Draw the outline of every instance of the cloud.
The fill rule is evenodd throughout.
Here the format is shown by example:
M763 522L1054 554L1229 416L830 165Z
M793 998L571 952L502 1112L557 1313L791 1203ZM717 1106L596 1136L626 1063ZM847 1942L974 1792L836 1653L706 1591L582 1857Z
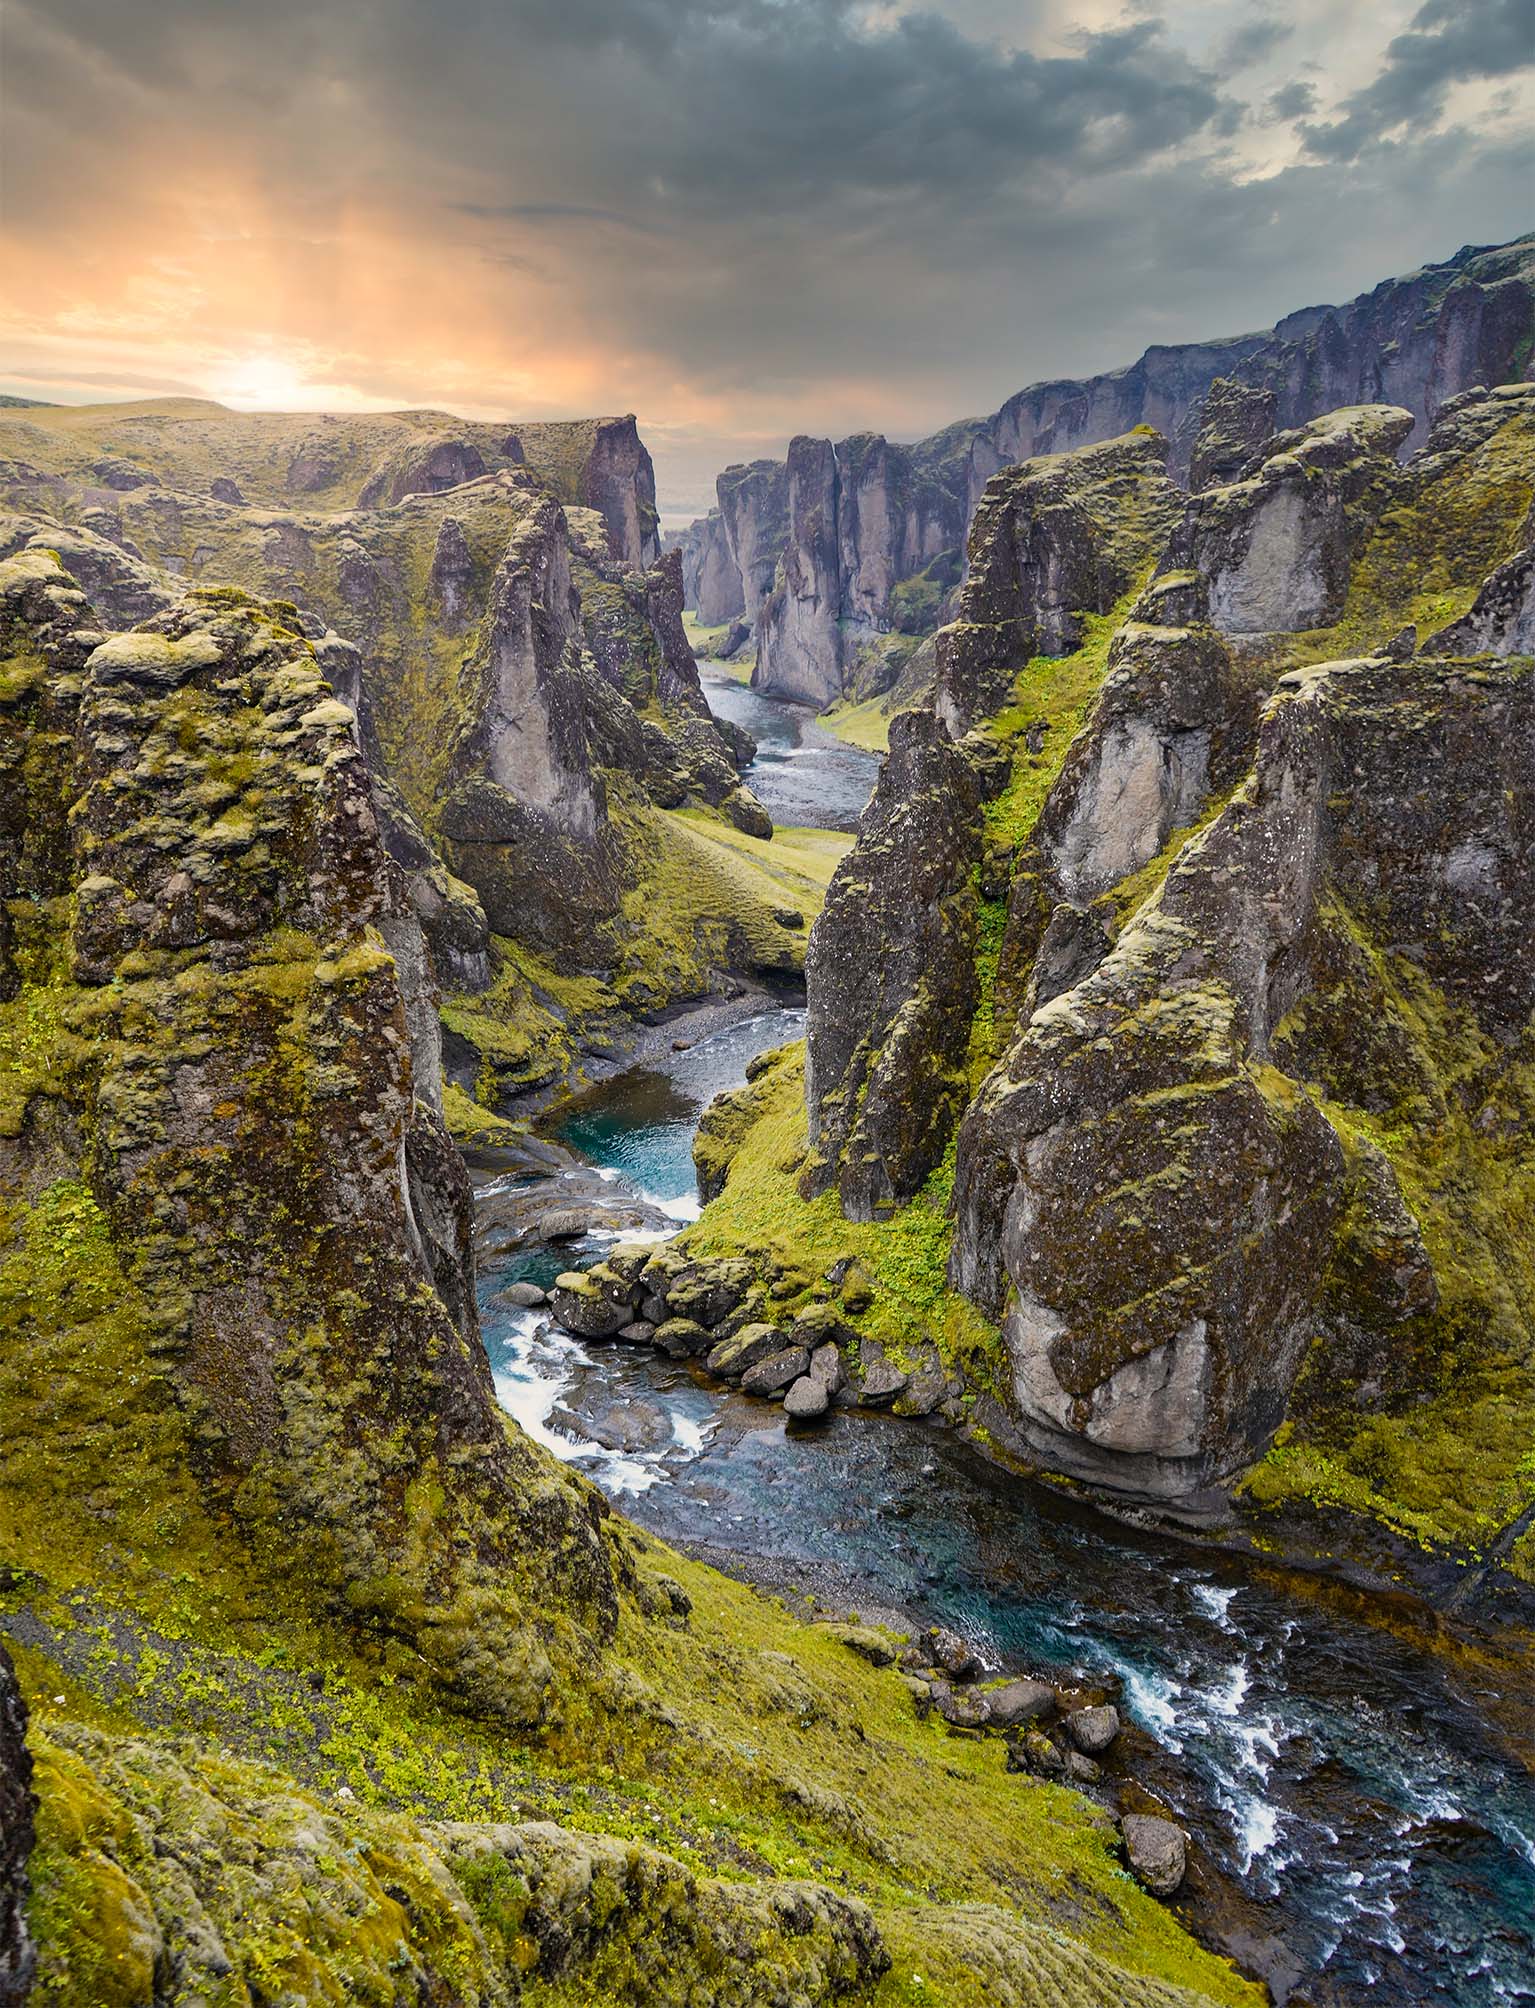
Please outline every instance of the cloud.
M1369 146L1394 135L1429 130L1440 120L1452 88L1458 84L1506 77L1535 67L1535 0L1429 0L1413 18L1409 29L1389 42L1379 74L1344 100L1339 118L1306 128L1307 148L1320 159L1352 160Z
M254 352L281 357L319 399L431 405L524 417L635 409L654 433L663 480L693 492L720 459L756 454L793 432L877 428L905 438L996 405L1028 380L1129 362L1146 343L1236 331L1530 222L1529 163L1512 120L1446 147L1416 44L1430 43L1446 91L1513 38L1469 34L1461 16L1498 14L1488 0L1411 12L1412 0L1298 0L1233 12L1179 0L1125 14L1118 0L422 0L74 0L7 0L0 179L0 350L36 384L151 378L215 387ZM1307 133L1367 118L1393 143L1350 145L1324 160Z

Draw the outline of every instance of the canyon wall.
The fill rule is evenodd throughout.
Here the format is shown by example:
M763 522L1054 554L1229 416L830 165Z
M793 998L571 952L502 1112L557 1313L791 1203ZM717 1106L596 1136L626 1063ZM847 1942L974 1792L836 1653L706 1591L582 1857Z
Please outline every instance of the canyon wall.
M1262 332L1209 342L1152 347L1134 365L1090 378L1039 383L1020 391L989 418L965 421L910 447L865 434L837 443L796 439L785 462L728 469L719 479L721 527L743 583L742 604L758 630L757 688L823 706L889 685L910 655L906 636L932 631L954 608L968 526L989 477L1008 464L1101 441L1148 423L1168 437L1174 477L1186 481L1205 399L1220 378L1271 399L1270 423L1292 428L1331 409L1374 401L1405 408L1413 418L1408 449L1420 446L1439 407L1467 388L1526 377L1535 345L1535 237L1500 247L1468 247L1446 262L1382 284L1341 307L1307 307ZM723 602L716 554L710 592Z

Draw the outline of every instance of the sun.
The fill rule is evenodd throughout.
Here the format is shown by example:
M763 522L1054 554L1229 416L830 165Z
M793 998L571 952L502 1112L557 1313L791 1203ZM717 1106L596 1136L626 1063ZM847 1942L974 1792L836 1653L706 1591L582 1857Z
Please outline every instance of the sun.
M305 402L308 386L299 371L281 355L263 351L232 361L210 386L221 402L239 409L266 410L292 408Z

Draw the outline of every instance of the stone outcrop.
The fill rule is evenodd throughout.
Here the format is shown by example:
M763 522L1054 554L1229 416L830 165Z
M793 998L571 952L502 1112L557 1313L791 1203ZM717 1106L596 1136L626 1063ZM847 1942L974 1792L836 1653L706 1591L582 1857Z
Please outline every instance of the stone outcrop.
M1192 493L1236 480L1276 430L1277 396L1273 390L1219 377L1195 411L1198 423L1188 469L1188 487Z
M32 1760L26 1744L27 1713L9 1654L0 1643L0 2008L21 2008L29 1996L36 1961L25 1914L28 1891L27 1866L34 1838L35 1800L32 1791Z
M1378 660L1321 667L1283 679L1263 718L1253 776L1087 978L1039 1007L966 1116L958 1147L955 1279L1001 1317L1024 1428L1050 1463L1109 1486L1179 1497L1237 1474L1278 1427L1326 1300L1360 1187L1370 1220L1399 1223L1371 1313L1389 1329L1432 1304L1435 1283L1417 1229L1388 1163L1333 1126L1322 1103L1370 1107L1386 1077L1433 1099L1435 1059L1382 1004L1371 943L1413 943L1427 982L1494 1044L1511 1040L1535 998L1516 938L1531 865L1520 833L1535 806L1517 751L1535 718L1535 668L1472 664L1453 669Z
M753 626L758 622L762 602L771 591L788 535L788 471L785 463L762 460L727 468L717 479L716 487L726 540L740 579L744 619Z
M1306 307L1265 331L1209 342L1152 347L1134 365L1091 378L1042 382L1020 391L988 419L961 422L912 447L865 435L842 442L796 442L802 462L823 446L847 473L834 498L834 517L804 515L805 541L785 518L790 468L770 461L725 471L717 482L721 513L750 620L770 593L781 596L781 618L759 635L758 687L792 696L820 690L833 702L859 674L874 687L889 682L902 664L880 642L896 632L928 632L950 614L969 522L991 477L1010 463L1101 442L1148 423L1172 441L1172 473L1196 489L1236 474L1240 447L1273 424L1292 430L1331 410L1366 403L1390 403L1412 414L1408 446L1420 447L1439 408L1470 387L1527 376L1535 313L1535 237L1496 247L1467 247L1450 260L1384 283L1342 307ZM839 551L839 590L833 598L826 546ZM841 637L838 681L829 677L834 635ZM768 559L781 560L778 586Z
M1246 464L1242 479L1196 493L1168 550L1166 569L1196 571L1203 581L1212 624L1232 636L1299 631L1332 625L1343 614L1353 560L1393 495L1394 455L1414 429L1411 412L1384 404L1336 410L1298 429L1277 434Z
M914 1192L942 1155L964 1095L965 1057L976 1000L974 871L979 854L979 801L971 772L932 714L912 711L892 721L890 747L856 847L838 869L812 936L806 967L809 998L807 1100L812 1150L808 1190L836 1187L848 1217L871 1220Z
M148 1344L196 1422L197 1456L223 1511L284 1524L289 1560L315 1594L399 1627L453 1685L480 1705L529 1720L540 1712L551 1670L517 1597L531 1530L561 1531L560 1593L598 1630L610 1620L611 1582L587 1503L503 1429L474 1310L467 1182L439 1115L435 1004L419 930L379 835L352 711L334 696L310 644L274 610L232 591L194 596L136 630L103 639L56 561L28 551L0 565L0 619L6 651L32 668L7 684L4 738L8 911L25 913L7 945L7 980L60 1027L58 1052L15 1117L0 1176L35 1186L87 1170L67 1156L70 1135L90 1137L86 1211L112 1241ZM398 1473L402 1468L441 1487L425 1547Z
M687 528L676 541L681 557L684 605L695 611L700 622L707 627L723 626L745 615L745 599L740 568L732 556L722 514L717 508Z
M1239 673L1222 638L1205 624L1173 624L1170 600L1190 598L1197 589L1182 574L1146 591L1111 645L1106 678L1087 728L1074 740L1037 821L1011 864L1007 915L997 981L998 1003L1027 1017L1089 974L1110 948L1109 916L1094 911L1094 903L1155 859L1174 832L1197 822L1207 802L1228 792L1245 772L1255 736L1261 686Z
M1001 708L1019 671L1036 655L1070 654L1083 639L1082 615L1110 610L1163 545L1178 515L1179 498L1166 474L1166 442L1149 430L1076 453L1025 461L993 478L976 513L969 548L970 571L957 620L937 635L937 712L955 739Z

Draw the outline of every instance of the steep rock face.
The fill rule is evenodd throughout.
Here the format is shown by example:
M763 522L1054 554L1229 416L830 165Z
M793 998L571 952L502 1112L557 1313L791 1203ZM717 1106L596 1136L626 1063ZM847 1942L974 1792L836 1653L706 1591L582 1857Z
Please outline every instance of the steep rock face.
M963 1097L965 1055L976 1002L974 871L979 852L979 801L969 768L930 713L911 712L892 721L890 747L857 845L835 876L812 935L806 973L809 994L807 1102L813 1156L806 1183L812 1192L835 1185L850 1219L871 1219L913 1193L941 1158Z
M1192 493L1236 480L1276 430L1277 395L1271 390L1218 377L1197 409L1198 426L1189 460L1188 487Z
M842 694L842 642L838 624L842 606L836 453L830 442L802 437L791 440L787 465L788 538L775 585L759 609L759 650L752 684L757 688L823 708Z
M1239 674L1222 639L1205 624L1172 624L1176 613L1199 614L1202 604L1168 606L1168 600L1192 598L1195 586L1177 577L1148 588L1110 646L1107 675L1087 727L1074 740L1037 821L1013 864L998 977L999 1003L1028 1015L1087 975L1109 948L1111 915L1091 912L1095 903L1154 860L1175 831L1196 823L1206 803L1236 785L1250 756L1262 686Z
M1165 472L1166 443L1147 431L1076 453L1028 461L993 478L976 513L969 548L970 573L957 620L937 636L937 713L956 739L999 709L1018 670L1035 655L1064 655L1082 639L1081 614L1109 610L1160 548L1178 514L1179 498Z
M740 618L746 612L741 570L732 555L722 513L717 508L688 527L677 541L681 555L683 604L696 612L700 623L711 628Z
M835 632L857 637L844 652L887 630L930 630L943 618L952 579L932 574L934 554L962 547L971 517L991 476L1016 461L1074 450L1149 423L1172 441L1172 471L1180 480L1190 473L1204 407L1218 381L1223 387L1211 412L1212 435L1193 486L1236 472L1230 455L1266 415L1291 430L1331 410L1366 403L1388 403L1410 412L1409 446L1420 447L1440 406L1471 387L1527 377L1535 316L1535 237L1499 247L1467 247L1450 260L1386 282L1342 307L1305 308L1266 331L1209 342L1151 348L1132 366L1085 380L1060 380L1028 386L988 419L962 422L911 448L860 439L840 443L835 458L884 469L873 496L847 497L848 544L857 548L857 564L843 567L843 592L833 605L821 590L818 558L785 524L777 549L778 517L747 545L732 524L738 513L765 522L767 512L738 509L739 469L720 476L719 494L750 617L771 587L764 554L781 555L784 585L792 597L811 582L815 605L760 638L761 687L792 695L827 687L828 637ZM777 494L788 479L784 464L763 462L751 468L750 496Z
M1535 670L1487 662L1441 667L1376 661L1325 666L1284 678L1263 719L1254 775L1088 977L1039 1008L964 1120L957 1167L956 1281L1000 1315L1025 1431L1054 1465L1113 1487L1178 1497L1235 1475L1277 1428L1323 1310L1361 1185L1368 1219L1395 1224L1388 1258L1377 1253L1378 1319L1389 1328L1433 1303L1435 1284L1415 1223L1385 1157L1352 1149L1323 1104L1375 1106L1406 1091L1435 1096L1434 1064L1407 1020L1389 1010L1338 1024L1341 999L1369 994L1380 944L1412 943L1426 983L1496 1047L1513 1048L1535 996L1517 916L1530 892L1532 791L1521 750L1535 717Z
M650 456L640 437L634 414L595 421L594 435L581 477L580 493L575 499L598 513L606 524L613 555L632 568L643 572L655 563L660 555L654 472Z
M27 1714L10 1657L0 1643L0 2008L19 2008L28 1998L36 1961L26 1920L27 1865L34 1838L35 1802L32 1791L32 1760L26 1744Z
M1413 430L1413 414L1384 404L1337 410L1297 430L1276 434L1253 458L1241 480L1192 496L1184 520L1168 549L1167 567L1196 570L1205 582L1211 621L1232 636L1297 631L1332 625L1344 612L1353 560L1393 493L1394 454Z
M758 622L762 603L771 590L788 535L788 470L785 463L763 460L727 468L717 479L716 491L728 546L740 578L744 618L754 626Z
M263 1545L282 1528L275 1555L310 1587L410 1639L442 1676L480 1705L527 1719L540 1711L551 1665L518 1597L531 1544L551 1555L560 1596L575 1616L602 1625L612 1591L587 1503L504 1428L474 1314L466 1181L436 1112L431 1053L434 1020L419 932L379 839L352 712L332 695L310 645L275 612L234 593L194 596L148 625L95 643L52 562L25 554L0 566L7 654L23 671L7 679L8 898L23 915L9 954L12 989L58 1031L56 1049L21 1086L0 1177L41 1206L88 1180L74 1207L102 1225L194 1441L213 1496ZM428 1533L417 1512L423 1483L436 1492ZM68 1139L89 1137L83 1165Z

